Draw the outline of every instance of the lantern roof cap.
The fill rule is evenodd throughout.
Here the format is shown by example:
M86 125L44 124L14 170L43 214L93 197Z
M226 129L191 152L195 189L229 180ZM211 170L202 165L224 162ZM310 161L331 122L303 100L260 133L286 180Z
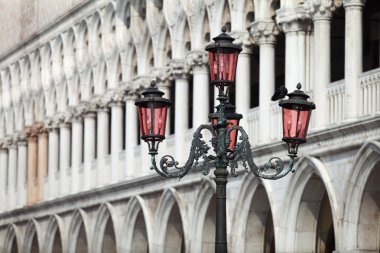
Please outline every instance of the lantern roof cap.
M296 87L297 89L292 92L287 94L287 95L289 98L290 99L280 100L279 105L286 108L290 107L294 105L300 105L308 107L310 109L315 109L315 104L312 102L308 101L309 95L308 95L301 90L302 86L299 82Z
M233 42L235 39L226 33L227 31L227 29L224 25L221 30L223 32L217 36L213 38L214 42L206 46L206 51L215 51L219 48L229 49L235 51L241 52L242 50L241 46L233 43Z
M166 94L158 89L154 80L152 80L150 86L151 87L149 87L141 93L143 96L143 98L137 99L135 103L135 105L140 106L138 105L146 104L150 102L156 102L161 103L170 107L171 103L168 99L162 97L164 96L162 95Z

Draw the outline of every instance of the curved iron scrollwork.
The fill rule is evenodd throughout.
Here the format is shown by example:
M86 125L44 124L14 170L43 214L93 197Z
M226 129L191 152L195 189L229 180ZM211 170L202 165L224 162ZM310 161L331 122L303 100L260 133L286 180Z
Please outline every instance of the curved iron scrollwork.
M187 174L192 168L194 169L198 164L199 159L203 158L203 174L206 175L209 173L211 166L211 161L216 158L208 154L208 152L211 147L203 140L202 130L209 130L211 133L214 139L217 133L214 128L210 125L201 125L195 132L190 151L190 154L188 159L184 166L178 168L178 163L172 156L168 155L163 156L160 161L160 168L157 167L155 155L157 154L152 154L152 165L151 169L153 169L160 175L167 178L181 178ZM173 171L169 171L170 169L174 169Z
M284 171L284 162L280 158L276 157L271 158L264 166L259 168L254 161L248 136L245 131L241 126L231 126L226 133L228 137L234 129L240 132L239 142L237 143L235 148L229 155L230 160L229 165L231 169L231 173L233 176L237 176L236 169L238 168L238 164L240 161L247 172L248 168L259 178L275 180L281 178L285 176L291 171L293 171L294 160L297 155L289 154L290 160L288 166Z
M205 175L209 174L211 167L215 165L214 162L218 159L226 159L230 168L230 174L235 177L238 176L237 170L240 162L247 172L248 168L259 178L275 180L286 176L292 169L296 155L289 154L290 160L288 167L284 170L284 163L279 157L273 157L266 163L262 167L258 167L254 162L248 135L241 126L230 126L226 132L225 143L218 142L218 131L214 126L208 125L201 125L195 132L190 151L190 154L184 166L180 167L178 166L178 162L170 155L166 155L162 157L159 163L159 167L157 167L156 158L156 154L152 154L152 165L151 169L156 171L160 175L167 178L181 178L187 174L192 169L198 166L200 158L202 160L203 174ZM233 130L239 131L240 134L239 139L234 149L229 152L223 152L226 157L220 157L220 154L210 155L208 153L211 148L203 139L202 130L207 130L212 134L212 138L211 142L215 152L219 150L228 150L230 135Z

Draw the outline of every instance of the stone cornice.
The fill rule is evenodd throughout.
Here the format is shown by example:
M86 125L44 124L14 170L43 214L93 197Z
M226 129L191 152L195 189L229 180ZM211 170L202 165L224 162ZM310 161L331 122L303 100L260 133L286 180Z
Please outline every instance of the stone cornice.
M281 30L285 32L285 33L290 32L307 31L311 30L312 25L311 18L310 14L306 12L306 10L302 7L298 7L294 8L283 8L276 11L276 21Z
M276 35L278 35L279 31L274 21L272 20L268 20L264 21L258 21L251 23L251 25L249 29L251 35L256 44L275 44L276 40Z

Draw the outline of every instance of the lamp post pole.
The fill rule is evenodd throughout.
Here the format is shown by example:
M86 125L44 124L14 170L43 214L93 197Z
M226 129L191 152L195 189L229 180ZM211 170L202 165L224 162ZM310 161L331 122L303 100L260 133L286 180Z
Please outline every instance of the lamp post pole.
M142 93L142 98L136 100L140 120L141 138L148 143L152 165L151 169L156 171L160 175L167 178L181 178L198 165L200 159L202 163L203 174L207 175L210 171L211 167L215 167L214 173L216 186L216 220L215 253L227 253L226 197L226 187L228 180L228 176L237 176L238 163L242 163L246 171L250 170L257 177L265 179L275 180L283 177L293 170L294 160L297 154L299 145L306 142L306 138L311 112L315 108L315 104L306 100L310 97L301 90L301 84L296 85L298 90L282 96L288 95L289 99L280 100L279 104L283 109L283 119L284 135L283 139L288 145L288 155L290 159L288 166L284 169L284 163L281 159L276 157L272 158L260 168L254 163L250 144L246 132L239 124L242 115L235 113L235 107L228 102L228 90L234 83L238 52L242 51L240 47L232 43L234 39L225 33L227 29L222 29L223 33L213 39L216 42L206 47L209 52L211 81L219 90L218 99L220 103L217 107L216 112L209 115L212 124L200 125L194 134L189 156L184 166L179 167L177 162L171 155L164 155L157 166L156 158L160 141L165 140L165 134L167 110L170 105L170 100L163 98L164 93L158 90L153 80L150 87ZM210 152L211 147L202 138L202 131L208 131L212 134L211 145L214 152Z

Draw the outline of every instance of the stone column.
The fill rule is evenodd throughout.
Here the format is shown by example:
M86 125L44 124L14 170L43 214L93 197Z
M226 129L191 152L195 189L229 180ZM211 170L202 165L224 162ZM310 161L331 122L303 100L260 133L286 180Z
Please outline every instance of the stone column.
M251 84L251 64L252 44L249 40L249 32L237 32L232 35L236 38L235 43L240 44L243 50L239 53L236 72L235 98L236 104L235 103L237 113L243 114L243 119L241 121L240 125L246 128L246 118L244 118L247 114L250 108Z
M125 125L126 127L125 135L126 151L126 166L125 175L128 177L132 177L133 173L136 171L136 167L135 148L138 145L137 138L139 138L138 133L138 122L136 108L135 104L134 104L137 97L135 93L131 92L125 97L126 105Z
M275 23L272 21L258 21L253 23L250 32L252 33L260 48L260 67L259 71L260 75L259 83L260 81L259 94L259 104L260 108L259 115L259 127L260 129L259 142L262 143L268 142L270 137L270 120L271 106L270 99L274 92L275 86L275 45L276 39L275 37L278 33Z
M37 150L37 139L38 133L36 129L32 127L27 127L25 131L26 132L28 149L27 156L28 154L28 158L27 181L27 204L29 205L35 203L37 200L38 193L36 188L37 184Z
M170 70L171 74L175 80L175 150L175 154L176 158L180 163L186 161L187 157L188 149L185 138L188 129L189 99L188 101L189 90L188 79L188 75L185 70L184 66L184 62L181 60L172 60L170 63Z
M306 65L306 32L311 29L311 21L303 7L298 7L294 8L287 8L276 11L277 14L276 19L281 28L284 32L286 37L285 64L285 85L289 92L296 90L296 86L299 82L303 85L303 89L305 89Z
M193 128L197 129L196 128L202 124L206 124L210 120L208 119L209 111L209 105L210 101L209 96L209 83L208 60L208 53L205 51L191 51L186 57L186 64L189 66L186 68L192 69L193 73L193 102L192 100L193 108Z
M56 197L59 191L59 187L57 184L56 179L58 174L59 168L59 123L55 120L49 120L46 124L48 132L48 199L52 199Z
M23 207L26 203L26 187L25 189L26 183L27 162L27 143L25 137L26 136L19 136L19 137L17 141L18 153L18 163L17 161L18 169L17 167L18 172L17 183L18 199L17 203L18 207Z
M45 199L45 178L47 174L48 168L48 136L47 131L42 123L38 122L35 126L38 132L38 148L37 155L38 153L37 172L37 181L38 197L38 201L41 202Z
M106 163L105 165L105 160L109 153L109 114L108 101L106 101L106 98L100 98L97 102L97 110L96 108L97 114L97 152L97 185L100 186L104 185L108 180L109 176L109 172L105 169Z
M111 166L111 182L116 182L122 179L122 169L119 162L120 160L120 154L123 149L124 132L123 125L123 117L124 95L124 90L115 90L108 94L110 102L109 105L111 108Z
M72 160L71 167L71 193L75 193L82 189L82 185L80 182L80 177L79 168L82 163L83 153L83 117L82 119L83 112L79 106L77 110L76 110L72 119L72 143L71 156Z
M314 60L313 64L314 68L312 71L314 71L314 82L313 80L314 87L313 91L315 105L316 104L319 108L313 112L315 120L314 123L314 127L318 129L324 128L326 126L328 117L326 100L327 92L327 86L331 81L330 64L331 66L330 55L330 43L331 13L335 7L331 3L327 5L327 3L321 3L314 5L309 10L312 16L314 27Z
M364 4L364 0L344 0L344 5L346 18L345 19L345 82L346 88L345 109L346 119L357 119L360 101L360 88L358 78L363 70L363 39L362 32L363 20L362 13Z
M8 185L7 183L8 189L7 188L8 195L7 193L8 201L7 199L8 206L8 210L12 209L15 207L16 185L16 180L17 174L16 176L17 166L17 147L16 143L13 139L9 139L8 152Z
M5 141L3 141L0 145L0 190L1 188L0 195L0 199L2 204L0 206L0 210L2 211L7 209L7 202L8 204L7 197L7 180L8 160L8 153L7 146Z
M83 116L84 120L84 170L83 174L84 180L84 189L88 190L91 186L90 183L94 180L91 180L91 163L95 160L96 148L96 114L94 105L90 103L87 103L86 111Z
M70 117L67 117L60 120L59 131L59 169L60 191L60 196L63 196L69 193L69 183L70 183L67 178L70 167L71 161L70 153L71 143L71 125L69 121Z

